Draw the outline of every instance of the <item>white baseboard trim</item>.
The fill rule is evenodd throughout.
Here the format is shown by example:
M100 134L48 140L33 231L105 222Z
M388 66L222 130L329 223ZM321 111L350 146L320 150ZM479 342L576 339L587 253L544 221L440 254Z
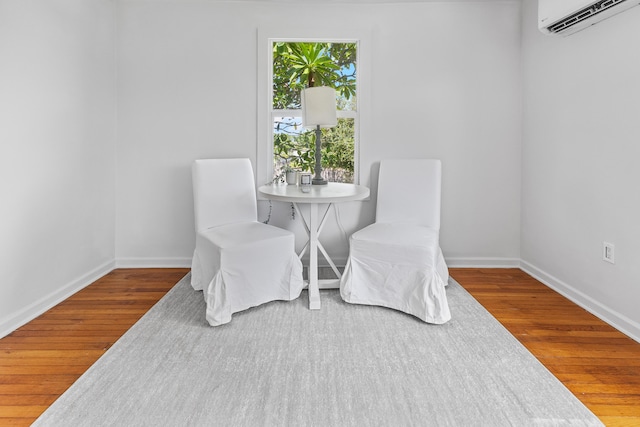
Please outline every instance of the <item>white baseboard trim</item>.
M477 257L473 258L451 257L445 257L445 262L449 268L520 268L520 259L516 258L509 258Z
M116 268L114 261L109 261L54 291L15 313L13 313L0 320L0 338L4 337L42 314L79 291L107 274Z
M525 272L586 310L634 340L640 343L640 324L623 315L616 312L607 307L585 294L566 283L525 261L521 260L520 268Z
M516 258L501 258L479 257L460 258L458 257L444 257L448 268L520 268L521 259ZM335 264L339 269L343 269L346 264L347 260L342 258L334 259ZM328 264L323 259L319 259L319 268L330 268ZM303 264L308 265L308 259L303 259Z
M161 258L116 258L116 268L191 268L191 257ZM517 258L511 258L471 257L467 258L447 257L445 259L448 267L455 268L519 268L521 260ZM343 268L346 263L346 258L337 257L333 260L337 266ZM328 267L328 264L323 259L319 259L319 267ZM303 259L303 263L308 263L308 259Z
M192 259L191 257L161 258L153 258L117 258L115 262L116 268L190 268Z

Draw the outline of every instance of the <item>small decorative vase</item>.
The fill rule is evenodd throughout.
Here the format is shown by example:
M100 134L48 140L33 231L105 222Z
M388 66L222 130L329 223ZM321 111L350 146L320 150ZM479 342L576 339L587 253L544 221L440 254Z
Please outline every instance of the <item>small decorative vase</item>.
M296 185L297 183L297 172L295 171L290 171L286 172L286 181L288 185Z

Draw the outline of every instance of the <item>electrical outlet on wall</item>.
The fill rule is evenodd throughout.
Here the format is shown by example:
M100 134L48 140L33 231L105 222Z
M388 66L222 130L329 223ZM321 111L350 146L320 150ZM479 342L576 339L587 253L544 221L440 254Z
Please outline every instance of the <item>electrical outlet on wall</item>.
M615 263L614 256L614 247L613 243L603 242L603 260L607 262L609 262L613 264Z

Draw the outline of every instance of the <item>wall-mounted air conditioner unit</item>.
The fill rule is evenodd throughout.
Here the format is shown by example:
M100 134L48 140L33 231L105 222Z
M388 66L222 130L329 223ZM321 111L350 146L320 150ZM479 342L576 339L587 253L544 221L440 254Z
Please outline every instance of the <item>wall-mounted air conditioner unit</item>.
M640 0L539 0L538 10L539 24L539 30L546 34L554 34L567 35L583 29L613 15L640 4Z

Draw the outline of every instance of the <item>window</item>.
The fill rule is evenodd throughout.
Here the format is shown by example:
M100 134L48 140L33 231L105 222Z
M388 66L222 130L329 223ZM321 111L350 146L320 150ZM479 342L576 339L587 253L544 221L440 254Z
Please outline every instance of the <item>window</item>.
M371 38L371 29L352 26L331 29L332 36L325 36L326 26L316 28L312 25L303 27L278 25L261 27L258 31L258 67L257 162L256 177L258 186L273 181L287 165L301 170L315 167L315 161L311 147L315 148L315 133L301 127L300 91L309 84L307 74L294 75L296 70L288 60L301 54L294 49L313 49L329 58L334 65L324 64L333 69L333 77L327 81L314 79L314 86L331 86L337 89L338 124L335 128L324 129L322 134L323 152L323 174L328 181L360 183L361 179L368 180L368 170L361 170L359 163L361 148L359 142L365 136L363 125L368 116L364 116L361 106L368 93L369 82L366 71L370 69L370 57L366 54Z
M323 179L335 182L354 182L357 106L356 89L357 43L333 42L300 42L274 41L272 61L272 86L273 160L274 177L281 179L287 167L303 171L313 172L315 164L315 135L313 131L302 127L300 93L305 87L320 86L328 86L336 89L338 122L336 127L322 129L322 157Z

